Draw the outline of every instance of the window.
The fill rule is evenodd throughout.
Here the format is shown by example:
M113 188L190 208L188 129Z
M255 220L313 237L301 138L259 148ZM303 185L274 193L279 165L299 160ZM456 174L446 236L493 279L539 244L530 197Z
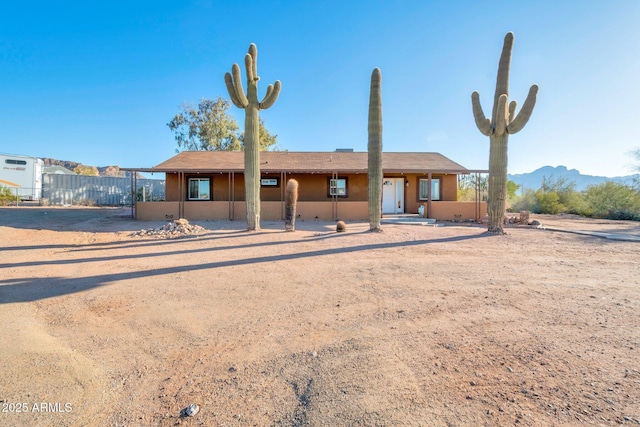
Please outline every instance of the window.
M5 161L6 164L22 165L26 165L27 163L27 162L23 160L7 159Z
M432 178L431 181L431 200L440 200L440 178ZM419 179L419 200L428 200L428 185L429 179Z
M347 178L339 178L337 179L329 179L329 196L347 197Z
M210 178L189 178L188 183L189 187L188 192L188 200L211 200L210 195Z
M278 178L262 178L261 181L261 186L266 187L278 187L279 185L278 180L279 182Z

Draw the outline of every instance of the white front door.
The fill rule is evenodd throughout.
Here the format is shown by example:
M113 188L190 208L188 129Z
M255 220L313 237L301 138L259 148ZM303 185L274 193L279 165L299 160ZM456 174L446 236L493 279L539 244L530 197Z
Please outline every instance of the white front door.
M383 178L382 212L388 214L404 213L404 178Z

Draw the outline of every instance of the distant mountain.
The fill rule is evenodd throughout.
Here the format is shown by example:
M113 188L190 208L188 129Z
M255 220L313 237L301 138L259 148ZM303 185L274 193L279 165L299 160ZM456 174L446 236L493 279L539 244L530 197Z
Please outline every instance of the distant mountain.
M563 179L568 183L573 182L577 191L585 190L588 186L601 184L607 181L611 181L627 185L634 185L634 180L640 180L640 174L615 177L609 177L586 175L581 174L577 169L568 169L564 166L559 166L555 167L549 166L545 166L529 173L508 175L508 180L513 181L521 186L519 190L526 189L538 190L542 185L543 180L554 180Z
M102 167L90 166L75 162L72 161L58 160L50 158L42 158L45 166L60 166L72 171L78 166L82 166L93 171L93 175L103 176L118 177L130 177L130 172L126 171L122 171L119 166L106 166ZM137 175L140 177L142 176L139 174Z

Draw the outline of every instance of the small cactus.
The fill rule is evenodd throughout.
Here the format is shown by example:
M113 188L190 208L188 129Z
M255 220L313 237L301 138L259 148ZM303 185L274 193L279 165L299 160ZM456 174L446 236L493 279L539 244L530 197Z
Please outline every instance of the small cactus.
M346 225L344 221L338 221L336 225L336 232L345 232L346 230Z
M297 203L298 193L298 184L297 180L293 179L289 179L287 183L286 189L285 200L285 231L295 231L295 224Z

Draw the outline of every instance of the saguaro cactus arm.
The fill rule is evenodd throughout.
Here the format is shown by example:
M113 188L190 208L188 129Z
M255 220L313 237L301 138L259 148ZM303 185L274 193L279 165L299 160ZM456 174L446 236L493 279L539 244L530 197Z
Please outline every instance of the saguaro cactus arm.
M243 108L240 102L237 97L236 92L236 90L233 83L233 79L230 73L226 72L228 73L225 73L224 79L227 90L234 105L239 108Z
M267 88L267 92L263 100L259 104L260 109L267 109L271 107L277 100L281 89L281 84L279 80L277 80L274 85L269 85Z
M513 120L515 116L515 112L517 107L517 102L514 100L512 100L509 104L509 117L508 115L507 123L509 123Z
M479 94L477 91L472 93L472 103L474 118L477 126L481 133L487 136L491 136L491 121L486 118L481 106L479 98Z
M231 99L235 106L239 108L245 108L249 105L249 101L244 93L244 91L241 80L241 75L240 68L237 64L233 64L232 69L232 74L227 72L224 77L226 86Z
M254 63L252 56L248 53L247 52L244 59L245 63L245 67L247 78L248 85L252 83L251 82L259 80L259 77L257 80L254 71L255 71L253 67Z
M530 89L527 97L524 103L522 108L516 117L508 124L507 129L508 134L514 134L521 130L526 124L531 116L533 110L536 102L538 87L537 85L532 85Z
M508 96L504 94L499 97L497 106L496 111L496 115L494 119L494 135L500 136L506 134L506 127L508 118L507 107Z
M248 52L245 56L245 63L247 75L247 81L259 81L259 76L257 76L257 48L255 44L251 43L249 47Z

